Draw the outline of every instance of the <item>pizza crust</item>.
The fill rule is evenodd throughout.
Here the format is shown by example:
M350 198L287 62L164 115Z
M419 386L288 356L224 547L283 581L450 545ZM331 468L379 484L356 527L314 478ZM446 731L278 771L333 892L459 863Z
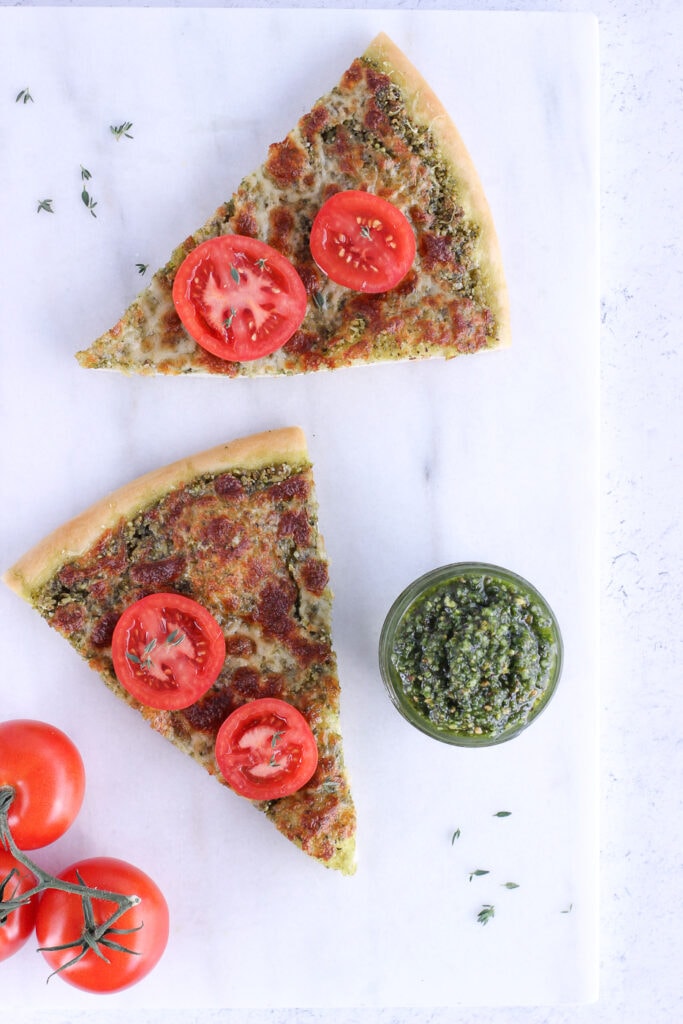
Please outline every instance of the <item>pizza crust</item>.
M131 518L142 509L169 491L202 475L238 470L253 470L271 465L286 463L296 467L303 467L309 462L305 433L298 427L288 427L256 434L217 446L150 472L128 483L57 528L23 556L2 577L3 581L21 597L30 601L31 594L54 574L60 566L86 552L110 528L122 517Z
M459 195L466 217L480 228L477 246L481 271L485 275L489 304L497 322L498 334L496 348L510 347L511 340L509 297L499 242L492 214L476 167L448 111L423 76L386 33L380 33L371 41L363 56L371 61L399 87L403 95L408 113L415 122L428 128L437 143L440 154L451 170L458 183Z

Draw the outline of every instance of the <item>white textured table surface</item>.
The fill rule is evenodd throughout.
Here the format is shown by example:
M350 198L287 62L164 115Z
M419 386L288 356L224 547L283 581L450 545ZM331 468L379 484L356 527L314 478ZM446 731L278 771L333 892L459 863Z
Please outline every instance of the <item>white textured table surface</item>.
M565 3L547 4L507 3L460 5L479 10L593 10L600 18L602 73L602 452L602 711L602 974L600 1003L582 1008L471 1010L373 1010L205 1011L126 1014L130 1024L243 1022L247 1024L290 1024L313 1021L323 1024L367 1024L371 1021L422 1024L499 1022L635 1024L643 1020L679 1023L683 1018L681 991L681 826L680 657L681 541L678 515L681 493L681 355L677 347L681 280L680 221L682 124L680 43L683 21L678 3L612 3L596 0L593 4ZM12 1010L11 1020L114 1023L119 1016L102 1012L23 1015Z

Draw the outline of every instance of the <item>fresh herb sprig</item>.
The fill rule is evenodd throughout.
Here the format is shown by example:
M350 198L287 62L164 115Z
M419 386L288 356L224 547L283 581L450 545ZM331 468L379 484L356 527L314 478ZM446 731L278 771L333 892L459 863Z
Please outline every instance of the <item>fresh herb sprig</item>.
M53 205L53 199L44 199L37 202L37 212L46 211L44 212L54 213Z
M478 913L477 920L480 924L485 925L495 916L495 906L491 904L484 904Z
M89 192L85 184L83 184L81 196L82 201L93 217L96 217L95 209L97 203ZM82 165L81 166L81 179L82 183L89 181L92 177L91 172Z
M110 124L110 130L117 140L117 141L124 137L132 140L134 137L130 132L133 126L133 122L126 121L117 126Z
M476 869L469 874L469 881L471 882L473 878L487 875L491 872L486 869Z

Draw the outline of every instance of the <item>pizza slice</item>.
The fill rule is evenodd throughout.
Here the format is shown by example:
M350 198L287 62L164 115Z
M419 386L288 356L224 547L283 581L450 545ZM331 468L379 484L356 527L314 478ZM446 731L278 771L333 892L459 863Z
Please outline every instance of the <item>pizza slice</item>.
M314 482L304 434L297 428L286 428L237 440L147 474L115 492L50 534L4 575L5 582L68 639L113 692L143 716L150 725L224 784L230 784L262 810L288 839L325 865L350 874L355 868L355 812L344 762L339 717L340 692L331 633L331 597L326 556L318 526ZM303 716L303 730L314 737L313 751L301 754L296 721ZM290 783L304 759L312 776L293 792ZM225 733L242 716L241 724L232 747ZM245 709L251 716L263 708L264 719L245 722ZM230 763L235 753L248 755L248 764ZM216 745L219 735L222 757L218 766ZM239 776L246 788L233 784Z
M491 213L476 169L451 118L420 73L386 35L381 33L282 141L271 145L266 159L191 237L182 242L113 328L76 356L83 366L143 374L217 373L232 377L299 373L382 361L454 356L509 345L508 299L499 246Z

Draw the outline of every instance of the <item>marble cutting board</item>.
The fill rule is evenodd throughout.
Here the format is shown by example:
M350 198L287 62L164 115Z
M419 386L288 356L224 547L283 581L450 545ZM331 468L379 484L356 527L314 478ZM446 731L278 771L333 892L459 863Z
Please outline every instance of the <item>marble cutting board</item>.
M0 12L1 423L0 561L3 569L54 526L130 478L180 456L255 431L298 422L308 434L336 596L334 629L343 687L343 726L359 816L359 869L352 879L327 872L285 842L253 808L215 784L113 698L57 634L4 587L0 592L2 671L0 717L40 717L66 729L81 749L89 779L85 805L72 831L35 858L54 871L81 857L104 854L130 859L155 877L169 899L173 930L165 958L145 982L119 995L96 999L53 979L30 944L0 968L4 1005L61 1008L357 1006L438 1006L580 1002L597 997L598 720L597 479L598 454L597 31L588 16L399 11L3 8ZM512 299L513 348L452 361L375 367L275 381L133 379L81 370L72 354L113 323L143 283L136 264L158 265L203 220L382 28L405 50L449 108L479 169L499 231ZM567 656L559 693L539 722L512 743L481 751L450 749L415 732L400 719L384 694L375 656L381 621L397 593L414 577L440 563L477 559L505 565L536 583L557 610ZM88 168L95 216L81 203L82 168ZM485 928L475 920L483 903L495 904L496 916ZM116 140L109 128L127 121L133 138ZM14 102L25 87L34 101ZM36 208L51 198L53 213Z

